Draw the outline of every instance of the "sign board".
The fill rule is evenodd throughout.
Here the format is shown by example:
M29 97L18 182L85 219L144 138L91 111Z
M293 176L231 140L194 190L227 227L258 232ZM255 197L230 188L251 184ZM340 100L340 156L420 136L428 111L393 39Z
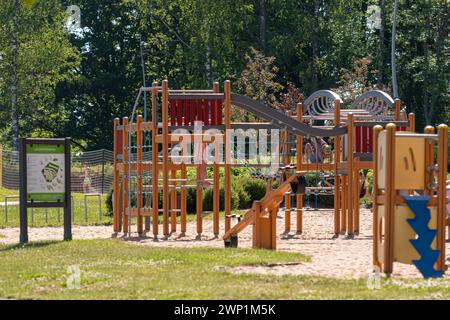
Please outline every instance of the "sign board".
M70 138L62 139L33 139L21 138L20 141L20 207L20 242L24 243L28 242L28 208L64 208L64 240L71 240L71 176Z
M64 202L65 196L65 145L28 144L26 147L27 159L27 201L32 202Z

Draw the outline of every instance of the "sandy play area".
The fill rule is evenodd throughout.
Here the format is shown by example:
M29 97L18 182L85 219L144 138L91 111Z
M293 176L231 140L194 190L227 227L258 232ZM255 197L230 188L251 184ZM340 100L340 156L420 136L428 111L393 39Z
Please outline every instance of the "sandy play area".
M308 263L252 267L243 266L229 271L234 272L251 272L269 274L316 275L341 278L353 278L366 277L371 269L372 249L372 215L370 210L361 209L361 227L360 234L351 239L343 235L336 238L332 232L333 226L332 210L308 211L304 213L304 227L303 234L295 235L295 214L292 215L292 226L293 232L287 235L283 235L284 227L284 219L281 215L277 221L278 235L277 245L279 250L301 253L310 256L312 261ZM202 240L196 240L196 222L188 223L188 229L185 237L180 237L179 233L175 233L166 239L161 236L156 242L151 234L146 237L138 238L136 233L130 242L140 245L163 247L196 247L200 246L224 248L223 239L214 238L212 232L212 221L205 219ZM73 239L112 238L112 226L73 226ZM29 235L30 241L49 240L57 240L62 239L63 232L62 228L49 228L30 228ZM415 267L396 263L394 267L394 276L422 278ZM17 243L19 238L19 228L0 229L0 243L7 244ZM249 227L239 235L239 248L251 248L251 232L253 228ZM447 243L447 253L450 252L450 243ZM223 223L221 223L221 234L223 234Z

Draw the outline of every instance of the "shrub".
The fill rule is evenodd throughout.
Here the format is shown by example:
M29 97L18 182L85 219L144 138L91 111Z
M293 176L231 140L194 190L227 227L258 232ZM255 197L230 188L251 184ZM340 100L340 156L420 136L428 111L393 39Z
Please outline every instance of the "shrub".
M267 184L266 180L262 179L252 178L247 178L242 180L242 184L245 191L248 195L249 197L249 201L247 204L248 207L251 207L252 203L256 200L260 200L265 196L267 188Z
M244 187L244 186L246 179L241 177L242 178L236 178L232 180L232 191L233 191L237 193L238 201L238 208L241 209L245 209L249 207L249 202L251 206L251 199L249 195L246 191Z
M209 189L204 190L203 195L203 210L206 211L213 211L213 189L211 188ZM231 193L231 209L234 210L238 209L239 205L239 196L237 192L232 188ZM224 211L224 207L225 191L223 186L221 186L220 189L219 194L220 204L219 209L220 211ZM195 211L195 202L194 204L194 213Z
M108 192L106 197L105 202L108 212L112 212L113 210L113 188L111 188Z

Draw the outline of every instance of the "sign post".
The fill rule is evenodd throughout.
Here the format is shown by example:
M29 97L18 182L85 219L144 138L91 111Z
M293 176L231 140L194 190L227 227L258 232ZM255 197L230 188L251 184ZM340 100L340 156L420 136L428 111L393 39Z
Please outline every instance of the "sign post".
M70 138L60 139L35 139L21 138L19 147L20 155L19 167L20 177L20 243L28 243L28 208L64 208L64 240L72 240L71 211L71 170L70 147Z

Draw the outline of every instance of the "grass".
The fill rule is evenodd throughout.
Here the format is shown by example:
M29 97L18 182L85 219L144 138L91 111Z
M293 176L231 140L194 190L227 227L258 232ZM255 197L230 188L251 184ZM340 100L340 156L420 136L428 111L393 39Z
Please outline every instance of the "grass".
M341 280L321 277L303 276L276 276L249 274L235 274L227 272L222 267L231 267L245 265L266 265L274 263L307 262L309 258L296 253L278 252L265 250L194 248L187 249L146 247L117 240L83 240L68 242L39 242L23 246L0 246L0 298L35 299L221 299L415 299L450 299L449 279L423 280L404 280L398 279L382 280L381 290L369 290L366 279L354 280ZM81 285L79 289L71 289L67 288L68 266L79 266L81 273Z
M85 221L84 194L80 193L72 193L73 199L74 221L74 225L110 225L112 222L112 216L106 216L107 210L105 202L106 198L106 194L101 196L102 217L100 222L99 209L97 197L87 197L87 224ZM11 227L19 227L19 204L8 204L8 224L5 219L6 211L4 204L5 196L19 195L19 190L12 190L4 188L0 188L0 228ZM52 209L47 209L47 221L46 218L46 209L34 209L34 222L31 213L31 209L28 210L28 222L29 226L39 227L46 226L59 226L63 225L63 209L60 210L60 219L58 223L58 210L54 208ZM8 199L8 202L18 202L18 199Z
M74 225L111 225L113 220L111 216L104 215L107 213L106 202L106 195L101 195L102 217L102 221L100 221L97 197L87 197L87 223L85 222L84 199L84 195L81 193L72 193L74 204L73 202L74 214ZM19 195L19 190L12 190L4 188L0 188L0 228L13 227L19 227L19 204L8 204L8 223L6 223L5 216L6 212L4 204L5 196ZM50 226L63 226L63 210L60 211L60 222L58 222L58 213L57 209L48 209L47 211L48 219L46 224L45 213L45 209L34 209L34 222L32 221L31 210L29 208L28 219L29 226L37 227ZM196 214L187 214L187 221L189 222L196 221ZM204 213L204 221L213 220L213 214L211 213ZM234 214L243 214L248 210L236 210L231 213ZM18 202L18 199L9 199L8 202ZM224 212L220 212L220 219L224 219ZM133 223L135 223L135 218L133 218Z

